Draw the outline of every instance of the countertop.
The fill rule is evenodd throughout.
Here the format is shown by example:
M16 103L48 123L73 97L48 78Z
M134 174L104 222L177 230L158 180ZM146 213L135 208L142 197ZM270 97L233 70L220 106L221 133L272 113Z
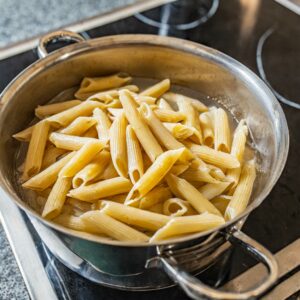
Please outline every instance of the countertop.
M1 13L0 22L0 49L9 45L41 34L84 19L95 16L101 13L107 12L119 7L137 2L137 0L63 0L65 1L53 0L42 1L36 0L23 0L25 1L12 0L8 1L4 0L0 0Z

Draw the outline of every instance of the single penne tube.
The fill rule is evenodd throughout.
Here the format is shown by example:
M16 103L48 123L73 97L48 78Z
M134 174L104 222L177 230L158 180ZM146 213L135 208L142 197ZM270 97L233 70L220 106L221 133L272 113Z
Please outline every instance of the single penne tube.
M38 106L35 110L35 115L40 119L59 113L82 103L81 102L80 100L68 100L70 101L66 101L57 103L53 103L41 106Z
M153 231L155 231L164 226L170 219L169 217L164 215L158 214L140 209L109 201L101 201L101 211L110 216L120 221L129 225L136 226Z
M233 194L236 187L239 181L241 173L241 167L237 167L239 168L229 169L226 174L226 178L231 184L229 189L228 194L231 195Z
M63 155L66 154L67 150L63 149L57 148L53 145L49 145L45 150L42 163L42 167L41 168L42 170L48 167L57 161L58 158Z
M24 142L29 142L31 138L32 133L34 126L34 125L31 126L13 135L13 139L14 138L19 141Z
M128 170L130 179L133 184L134 184L141 178L144 173L143 157L142 154L140 145L136 135L131 125L128 125L126 129L126 143L127 147L128 163Z
M154 188L144 196L138 199L134 202L133 200L133 206L137 206L141 209L147 209L171 197L172 196L171 192L169 188L165 186L158 186ZM130 202L129 204L126 204L131 206Z
M227 113L221 108L219 108L214 111L214 144L215 150L221 151L225 152L230 153L231 145L231 139L230 128Z
M173 166L169 172L173 174L178 176L179 175L185 172L189 167L190 166L189 163L185 163L187 164L177 164Z
M127 85L116 89L113 89L104 91L94 94L94 93L87 98L87 100L98 101L105 103L106 103L112 100L111 99L120 97L119 96L119 91L122 89L126 89L135 93L138 92L139 92L139 90L138 86L134 85Z
M48 122L43 121L36 124L33 129L26 157L25 162L23 174L23 179L27 179L35 175L40 171L42 164L46 143L48 138L48 134L50 127Z
M58 216L61 212L66 199L67 194L69 190L71 187L71 178L61 177L59 177L55 183L50 193L42 213L42 217L48 219L52 219Z
M218 196L224 192L228 187L230 184L230 182L221 182L217 183L213 183L207 184L198 189L204 197L209 200L210 200Z
M107 109L109 113L113 116L113 120L114 119L117 117L122 116L120 115L124 114L124 110L121 108L109 108Z
M110 154L107 150L103 150L87 165L73 177L72 184L73 188L77 188L83 185L86 185L91 182L101 174L105 169L109 162L110 158Z
M149 104L150 105L154 105L156 101L156 98L154 97L141 95L139 94L132 93L134 99L138 104L145 103Z
M163 203L158 203L154 205L149 208L148 210L155 213L162 214L163 214Z
M122 73L112 75L99 77L85 77L81 82L79 90L75 93L75 97L80 99L86 97L84 96L88 94L102 91L120 87L132 81L132 79L128 74Z
M210 170L209 172L212 177L218 180L223 181L231 181L227 179L225 174L224 174L223 170L213 165L208 164L206 165L209 170Z
M176 105L179 98L183 99L187 102L191 103L195 109L199 112L203 112L208 111L208 107L205 105L200 101L196 99L179 94L177 93L169 92L164 94L164 98L171 103Z
M71 152L56 162L49 166L41 172L22 184L22 187L27 189L31 189L39 191L47 190L46 189L54 184L58 177L58 175L61 170L71 159L75 154L75 152Z
M218 183L218 179L217 181L215 178L210 175L210 171L208 168L204 167L199 167L196 169L190 168L185 171L181 174L180 173L180 177L188 181L202 182L211 183ZM172 174L176 175L175 173Z
M79 211L85 212L91 210L92 203L90 203L78 200L78 199L71 198L67 198L65 202L67 204L72 206L76 209L81 210Z
M177 217L182 216L187 213L188 209L187 203L189 206L189 203L188 202L178 198L170 198L163 203L163 210L164 214L168 216Z
M201 114L200 114L199 118L202 130L203 138L203 144L209 147L212 147L214 144L214 129L212 120L209 112L205 112Z
M123 89L120 93L120 100L123 106L124 112L128 121L134 130L143 148L151 160L151 161L155 161L155 160L163 151L161 147L157 141L146 123L140 115L136 107L135 102L131 95L129 91Z
M85 101L80 104L76 106L59 113L51 116L46 119L53 127L64 127L70 124L72 121L81 116L90 116L95 108L104 108L105 110L105 106L103 103L96 101Z
M54 132L52 132L49 137L49 140L58 148L59 148L72 151L81 149L84 145L90 142L98 142L100 145L101 143L104 148L105 144L104 143L95 138L85 137L81 137Z
M91 184L86 186L82 186L78 188L74 189L70 191L68 196L74 198L84 201L88 201L88 202L107 197L129 192L132 187L131 181L123 177L117 177L97 182Z
M213 205L219 210L222 215L224 215L227 207L232 198L232 196L224 195L220 195L210 200Z
M125 194L120 194L107 197L107 198L109 201L113 201L118 203L122 203L122 204L124 203L127 196L127 193L123 193ZM98 200L101 201L103 200Z
M173 110L173 109L169 103L163 98L160 98L157 102L158 106L160 109Z
M248 129L246 125L245 124L245 120L241 120L235 131L233 136L233 140L231 150L231 155L235 156L241 163L242 163L245 150L248 132Z
M147 123L150 128L157 139L160 143L162 145L168 150L177 149L184 147L184 145L175 139L171 133L165 127L157 117L152 110L148 104L144 103L140 105L140 111Z
M177 123L178 122L184 121L186 117L182 112L158 108L154 110L155 115L158 117L161 122Z
M97 130L95 126L92 126L91 128L86 131L83 135L83 137L96 139L99 140L98 138L98 134Z
M204 197L194 186L184 179L176 176L172 174L169 174L166 179L169 186L172 192L179 198L184 199L189 202L194 209L199 213L208 212L210 213L219 215L220 214L218 210L211 204L209 200Z
M255 163L253 160L245 163L242 169L241 173L240 180L234 192L231 200L226 209L225 216L225 220L230 220L241 214L246 208L249 202L252 192L253 186L256 176L256 170Z
M93 112L93 116L97 122L96 127L98 135L98 139L104 143L105 145L109 140L109 131L111 126L111 122L106 114L102 109L98 108L96 108Z
M79 217L74 216L66 213L63 213L57 217L52 220L54 222L58 224L73 230L86 232L94 234L103 235L103 232L97 227L89 226Z
M184 140L190 137L193 139L194 134L196 139L197 138L200 139L200 135L198 131L194 128L184 125L180 123L170 123L164 122L163 124L171 133L175 138L180 140Z
M202 144L202 136L201 132L200 121L198 115L198 113L191 103L188 101L186 101L184 97L178 97L177 101L178 109L179 107L179 112L181 112L185 115L185 119L183 123L183 124L196 129L198 133L198 135L192 135L190 138L195 142L199 144Z
M144 96L148 96L156 98L158 98L165 93L170 89L170 81L169 79L165 79L148 88L139 94L139 95Z
M206 212L200 215L179 217L171 219L168 223L154 234L150 240L150 243L152 243L180 235L196 233L209 230L215 228L224 224L225 222L223 217L212 214Z
M127 121L123 113L122 115L116 118L112 124L110 128L110 149L112 161L117 172L121 176L126 178L128 175L127 153L126 140L126 133Z
M103 148L103 143L102 143L98 141L90 141L80 148L67 164L63 167L59 174L59 177L73 177L88 164L92 161L95 157Z
M116 170L115 169L114 165L112 161L111 160L103 172L97 177L92 181L95 182L102 180L110 179L116 177L118 177L118 174Z
M89 228L94 228L117 240L127 242L147 242L149 239L149 237L143 233L142 233L119 221L118 221L104 213L100 211L92 211L84 213L80 218Z
M220 151L215 150L206 146L202 146L194 144L189 144L189 149L195 154L200 157L203 161L219 167L222 168L229 169L236 168L240 166L240 162L233 156L230 154Z
M81 135L97 123L97 122L94 118L90 117L78 117L73 121L66 127L59 131L61 133L71 135L79 136Z
M157 185L160 183L160 182L170 170L175 163L181 156L184 152L186 148L179 148L181 149L171 150L167 151L160 155L139 180L133 187L129 193L125 203L133 199L142 197L145 195Z

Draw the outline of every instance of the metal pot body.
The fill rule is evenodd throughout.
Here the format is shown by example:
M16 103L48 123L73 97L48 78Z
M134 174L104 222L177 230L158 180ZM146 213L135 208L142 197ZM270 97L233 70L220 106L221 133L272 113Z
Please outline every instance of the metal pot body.
M169 258L175 255L177 262L181 260L181 249L195 250L197 254L197 269L194 263L183 261L188 271L202 270L215 261L227 248L226 240L237 241L242 239L245 247L245 238L233 233L236 223L243 219L264 200L280 176L287 157L289 140L286 121L280 106L272 94L262 81L248 69L229 57L215 50L190 42L173 38L144 35L122 35L101 38L77 43L59 50L36 62L20 74L6 89L1 96L0 129L0 172L1 186L8 198L13 200L30 215L35 227L50 250L73 270L94 281L121 288L136 289L149 289L166 287L171 284L169 277L176 281L169 268L175 260ZM119 72L126 72L135 77L160 79L169 77L172 82L180 86L187 87L209 97L211 101L217 101L227 108L237 120L245 118L250 129L252 141L258 153L259 174L252 197L252 202L241 216L217 229L157 245L123 245L119 242L107 241L87 235L82 235L44 220L29 207L16 178L16 155L19 145L11 136L26 127L33 118L34 108L47 102L62 91L78 85L84 76L94 77ZM269 253L267 257L259 256L267 265L271 259ZM167 275L161 271L148 269L152 267L163 268ZM275 273L268 284L275 281ZM45 54L44 48L40 53Z

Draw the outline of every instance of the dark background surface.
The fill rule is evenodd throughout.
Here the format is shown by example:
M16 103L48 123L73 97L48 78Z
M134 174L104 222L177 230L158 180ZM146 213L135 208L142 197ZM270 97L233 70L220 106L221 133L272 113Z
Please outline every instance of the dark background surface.
M300 74L299 70L300 62L300 17L271 0L249 1L221 0L218 10L210 20L195 29L183 32L173 30L168 34L194 41L217 49L235 58L257 73L256 60L256 50L258 41L262 34L270 28L274 28L274 32L266 42L263 53L263 60L267 77L274 88L284 96L300 103ZM287 106L282 105L287 118L290 131L290 151L286 167L279 181L267 199L249 217L243 229L248 234L273 252L278 251L300 237L300 131L300 111ZM168 299L188 299L177 287L161 291L142 293L143 292L133 293L114 290L93 284L70 271L54 259L47 260L41 243L36 236L37 243L51 276L53 277L53 263L59 272L72 299ZM132 33L145 33L158 34L158 29L144 24L134 17L131 17L87 32L91 38L113 34ZM32 50L0 62L0 92L20 72L37 59L36 51ZM253 264L253 260L239 251L234 251L229 270L229 278L233 277L249 268ZM214 278L214 273L210 272L200 276L207 279ZM159 14L161 10L155 9L152 14ZM59 289L61 285L57 279L55 285Z

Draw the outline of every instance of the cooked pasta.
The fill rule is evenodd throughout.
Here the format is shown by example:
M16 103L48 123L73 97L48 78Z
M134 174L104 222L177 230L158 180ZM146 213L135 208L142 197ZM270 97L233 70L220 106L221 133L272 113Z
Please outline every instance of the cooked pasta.
M198 233L221 226L226 221L237 217L245 210L250 200L256 174L255 161L249 161L246 154L248 130L245 120L241 120L232 134L233 123L224 109L213 106L208 107L196 99L170 91L171 87L169 79L165 79L147 88L140 89L135 83L128 85L132 78L126 74L119 73L111 76L83 78L79 89L69 101L38 106L35 110L35 114L40 120L35 124L13 135L16 140L30 144L20 149L21 156L27 150L25 161L18 163L18 172L25 196L29 195L28 204L45 218L65 227L84 238L96 236L128 243L154 243L191 234Z

